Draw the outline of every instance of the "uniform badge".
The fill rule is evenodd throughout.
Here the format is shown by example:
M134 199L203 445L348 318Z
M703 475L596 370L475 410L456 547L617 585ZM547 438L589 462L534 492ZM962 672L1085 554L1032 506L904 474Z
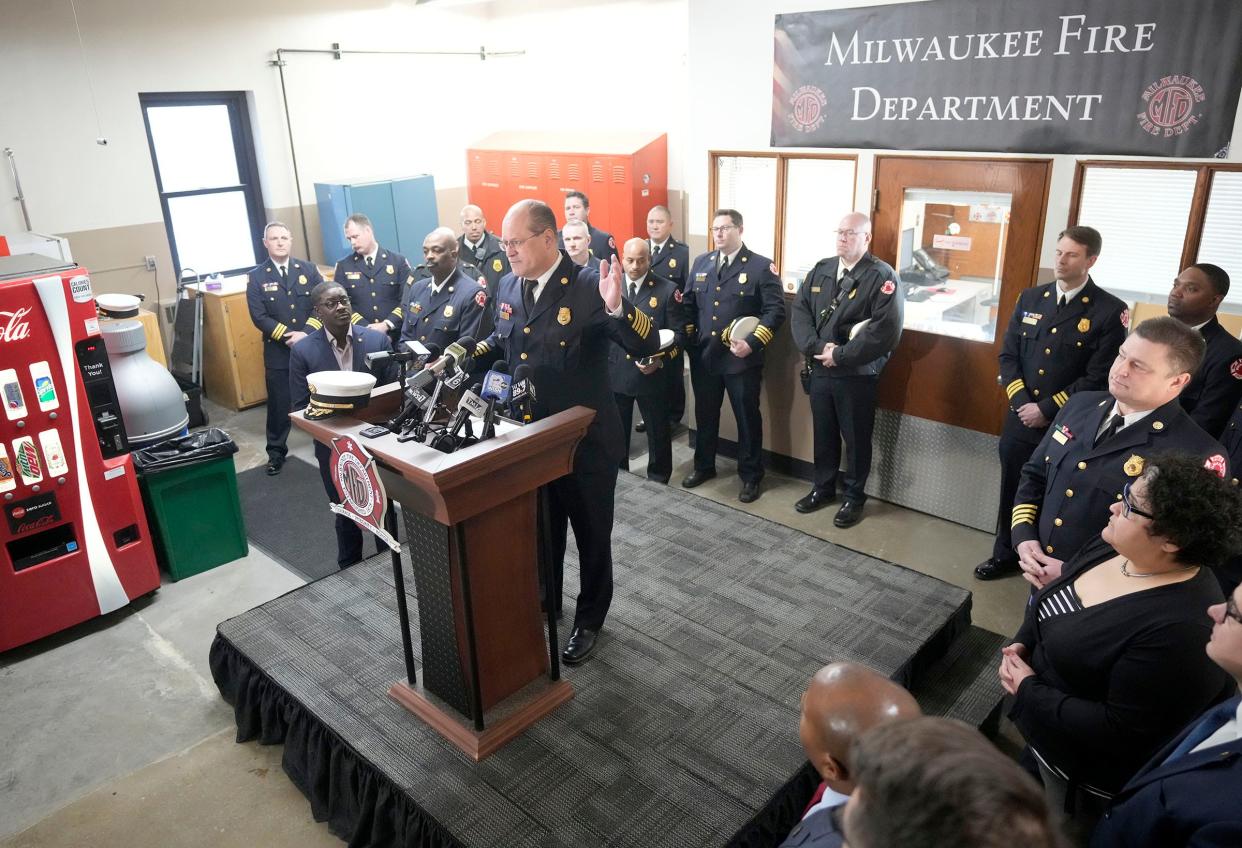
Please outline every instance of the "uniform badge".
M421 313L423 306L420 302L416 302L411 305L411 309L414 314Z
M454 315L454 310L452 304L446 304L443 310L443 316L446 318L450 318Z
M346 278L349 280L358 280L362 277L360 272L350 272L346 271Z
M1065 444L1074 437L1069 429L1062 424L1053 430L1052 435L1054 440L1061 444Z
M850 292L848 299L854 299L858 292L858 288L854 287Z
M818 286L810 286L810 290L812 294L820 293L822 291L822 287Z
M305 275L299 275L298 281L300 285L308 285L308 280Z
M1124 471L1128 476L1135 477L1139 476L1142 472L1144 467L1144 459L1137 455L1132 455L1125 463L1123 467Z
M1080 333L1085 333L1089 331L1090 327L1090 319L1086 318L1083 318L1078 321L1077 328Z
M700 272L695 274L696 282L701 282L706 280L707 276L706 272Z
M649 300L649 306L654 309L658 306L658 299L656 296L652 296Z
M572 319L571 310L567 307L561 307L558 311L557 318L557 322L562 325L568 325Z
M739 284L744 284L748 281L747 274L744 272L739 275Z
M1120 320L1123 326L1128 330L1130 325L1130 312L1128 308L1124 309L1120 315Z
M562 277L559 282L563 285L568 285L569 281L568 277Z
M890 295L894 293L895 289L895 285L894 281L890 280L884 283L881 288L881 293L885 295Z
M482 288L486 288L487 284L485 276L480 276L477 281L479 286Z
M770 264L770 270L773 275L778 275L778 272L774 262Z
M675 258L671 258L669 261L669 267L671 268L675 268L677 267L677 263Z
M684 295L680 289L674 289L674 298L678 303L682 303L684 299Z
M1226 475L1226 465L1224 457L1219 454L1215 454L1206 459L1203 467L1213 472L1223 479Z
M1242 380L1242 358L1240 358L1231 363L1230 368L1230 374L1236 379Z
M503 264L500 259L497 258L493 260L492 267L494 272L501 272L503 268Z
M502 302L499 307L500 317L504 320L510 319L512 315L512 306L508 303Z
M395 269L393 265L390 264L386 266L386 272L389 276L395 274Z
M474 299L475 303L480 307L485 307L487 300L487 294L485 290L480 290L475 294Z

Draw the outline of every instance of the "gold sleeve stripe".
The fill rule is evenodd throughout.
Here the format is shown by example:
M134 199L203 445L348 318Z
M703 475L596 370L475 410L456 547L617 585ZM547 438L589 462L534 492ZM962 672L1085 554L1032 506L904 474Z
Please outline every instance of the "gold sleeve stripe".
M630 316L631 325L634 330L642 339L646 339L650 332L652 326L650 320L645 313L635 309Z
M1005 390L1008 397L1011 401L1017 393L1025 388L1025 385L1023 379L1019 378L1010 383Z
M689 334L694 334L697 329L696 325L692 324L688 324L686 327L686 332Z
M362 315L356 312L351 315L351 325L360 323L363 320Z
M397 306L392 310L391 315L399 319L403 319L404 314L402 306Z
M271 334L272 339L275 341L279 341L288 329L286 325L278 321Z
M1058 407L1063 407L1068 400L1068 395L1062 391L1054 395L1053 398Z
M754 334L765 346L771 343L773 336L772 331L764 325L760 325L755 328Z
M474 349L473 356L478 357L487 354L491 349L490 345L485 341L476 344Z
M314 330L322 329L322 324L317 318L311 317L306 322L306 326L307 326Z

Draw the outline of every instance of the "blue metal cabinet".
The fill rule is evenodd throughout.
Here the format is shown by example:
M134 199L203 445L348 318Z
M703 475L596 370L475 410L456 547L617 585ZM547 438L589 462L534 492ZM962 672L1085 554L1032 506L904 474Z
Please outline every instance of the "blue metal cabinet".
M420 261L423 240L429 232L437 227L439 221L433 177L428 174L394 180L360 183L315 183L324 255L329 265L350 254L351 249L343 234L344 221L352 214L363 213L371 219L376 238L381 246L405 255L413 265Z

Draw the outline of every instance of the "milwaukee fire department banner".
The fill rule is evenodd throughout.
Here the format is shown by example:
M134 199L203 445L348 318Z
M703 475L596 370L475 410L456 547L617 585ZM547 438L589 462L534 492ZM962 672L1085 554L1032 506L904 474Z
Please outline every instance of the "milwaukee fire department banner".
M776 15L772 145L781 146L1087 153L1219 158L1227 157L1242 81L1242 0L931 0L925 2Z

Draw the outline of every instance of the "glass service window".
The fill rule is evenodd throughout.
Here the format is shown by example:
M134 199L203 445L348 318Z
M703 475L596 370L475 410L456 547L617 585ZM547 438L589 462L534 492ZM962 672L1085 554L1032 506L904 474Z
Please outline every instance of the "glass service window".
M904 329L990 343L995 339L1005 246L1010 226L1011 194L991 193L913 187L904 191L897 271L905 291Z

